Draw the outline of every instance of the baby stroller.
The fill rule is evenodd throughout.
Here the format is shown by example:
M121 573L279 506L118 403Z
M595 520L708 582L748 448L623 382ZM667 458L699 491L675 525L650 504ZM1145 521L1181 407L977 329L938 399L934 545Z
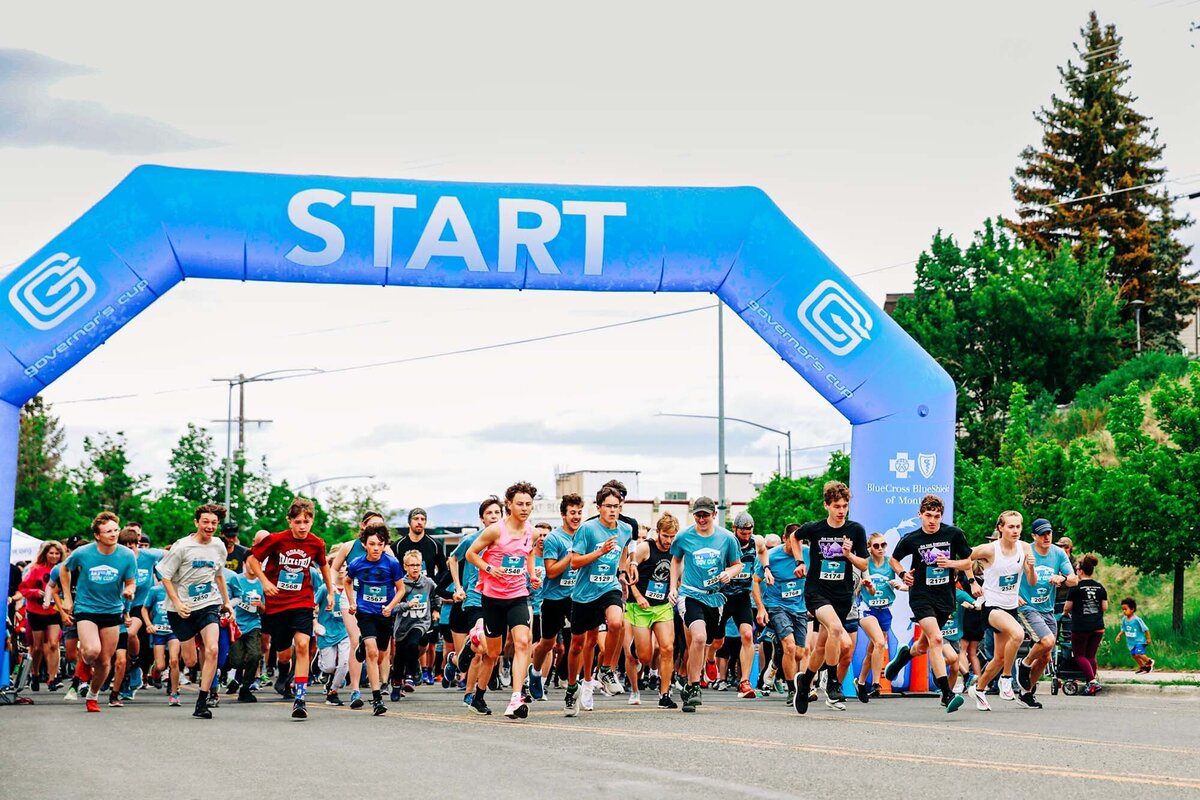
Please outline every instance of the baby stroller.
M1047 674L1051 681L1051 695L1057 695L1060 689L1068 696L1077 696L1086 685L1087 677L1078 667L1073 655L1071 636L1071 619L1059 615L1057 639L1055 647L1047 669Z

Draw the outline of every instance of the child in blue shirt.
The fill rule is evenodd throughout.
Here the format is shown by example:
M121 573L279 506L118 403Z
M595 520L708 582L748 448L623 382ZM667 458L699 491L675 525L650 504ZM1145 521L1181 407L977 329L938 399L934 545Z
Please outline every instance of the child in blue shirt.
M1136 615L1137 604L1135 599L1128 597L1121 601L1121 608L1123 616L1121 620L1121 628L1116 637L1115 641L1119 641L1124 634L1131 655L1139 667L1135 674L1142 674L1151 672L1154 666L1154 660L1145 655L1147 649L1151 644L1152 637L1148 627L1142 619Z

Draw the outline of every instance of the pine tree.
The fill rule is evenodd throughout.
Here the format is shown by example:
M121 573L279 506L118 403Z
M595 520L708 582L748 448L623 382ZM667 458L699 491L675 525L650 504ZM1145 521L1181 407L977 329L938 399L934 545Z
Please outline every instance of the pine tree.
M1179 350L1178 336L1193 301L1186 282L1195 277L1188 264L1189 247L1178 241L1178 232L1194 222L1186 216L1177 216L1164 185L1166 170L1160 165L1164 150L1148 117L1133 109L1137 98L1125 91L1130 64L1121 54L1122 39L1113 25L1102 26L1093 11L1074 48L1080 63L1070 62L1059 70L1066 96L1052 96L1050 106L1034 114L1044 129L1041 146L1024 149L1012 185L1019 220L1007 223L1024 242L1052 254L1065 242L1082 258L1097 247L1113 249L1107 277L1120 293L1126 321L1134 317L1133 299L1146 302L1141 314L1143 345Z

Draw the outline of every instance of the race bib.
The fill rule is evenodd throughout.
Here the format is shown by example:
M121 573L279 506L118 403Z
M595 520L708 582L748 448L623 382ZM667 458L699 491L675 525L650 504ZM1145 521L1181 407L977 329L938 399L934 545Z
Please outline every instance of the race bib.
M615 580L615 576L611 574L592 574L590 577L590 582L594 584L606 584L611 583Z
M191 605L198 605L209 601L215 598L215 586L210 582L200 584L196 584L188 587L188 598Z
M280 591L298 591L302 589L304 580L304 572L299 570L284 570L280 572L277 586Z
M942 632L944 636L953 637L958 635L958 627L956 622L952 619L943 627Z
M660 581L650 581L647 586L647 590L644 596L649 600L665 600L667 593L667 583Z
M926 573L926 586L945 585L950 582L949 568L929 567Z
M891 602L888 598L875 595L869 598L867 602L868 607L875 608L882 608L890 606Z
M999 591L1007 593L1016 591L1018 589L1020 574L1014 574L1012 575L1001 575L998 579L998 583Z
M520 576L525 574L526 568L526 558L519 555L503 555L500 567L500 573L507 576Z
M789 599L802 596L804 591L803 589L796 586L795 582L787 582L781 592L781 597L784 599Z
M720 570L715 568L714 568L709 571L710 577L703 581L703 587L710 587L719 584L720 580Z
M819 579L825 581L841 581L845 579L846 573L847 561L843 560L834 561L825 559L822 559L820 569Z
M382 585L368 585L363 587L363 601L382 605L386 605L389 599L387 595L387 587Z
M409 610L411 615L423 615L428 604L427 599L427 595L422 593L423 594L413 594L409 599L409 601L416 601L416 606L411 606Z
M158 636L173 633L168 621L165 619L155 624Z

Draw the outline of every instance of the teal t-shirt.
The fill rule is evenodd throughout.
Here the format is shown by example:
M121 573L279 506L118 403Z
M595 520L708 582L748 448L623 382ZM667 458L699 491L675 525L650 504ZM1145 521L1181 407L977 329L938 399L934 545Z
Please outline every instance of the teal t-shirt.
M794 573L799 563L808 561L808 545L802 545L802 557L800 561L787 553L783 544L768 550L765 568L762 563L756 564L755 573L759 578L765 578L765 570L769 568L774 578L774 584L770 585L764 580L759 584L764 604L768 609L784 609L793 613L803 613L807 610L804 596L806 577L796 577Z
M136 589L133 606L146 606L146 598L156 582L155 568L166 554L164 549L140 548L135 552L136 564Z
M952 642L961 640L963 633L963 617L966 610L962 604L965 602L974 606L975 599L972 595L960 589L956 589L956 596L954 612L947 620L941 631L944 639Z
M226 577L231 603L233 604L236 624L243 634L261 629L261 610L253 605L256 600L262 602L264 598L260 580L240 573L234 573L232 579L227 569Z
M1145 645L1147 641L1146 634L1148 629L1145 623L1136 613L1133 617L1127 618L1122 615L1121 620L1121 629L1125 637L1127 646L1131 649L1137 645Z
M166 609L166 601L167 597L165 588L160 584L152 588L147 595L145 606L149 611L151 622L156 628L156 635L164 635L172 632Z
M1069 576L1075 573L1063 548L1052 544L1047 555L1041 555L1033 547L1034 568L1038 581L1036 585L1030 586L1023 570L1021 574L1020 596L1031 609L1048 613L1054 611L1056 593L1055 588L1049 581L1052 576L1057 575Z
M65 563L67 570L77 570L79 578L72 586L75 614L85 613L96 614L123 614L125 603L122 593L127 580L136 580L137 570L137 559L130 549L119 544L108 556L101 553L94 542L74 550L68 557Z
M534 557L534 570L541 581L541 586L538 588L532 588L532 582L527 574L527 586L530 591L530 600L532 607L532 612L535 616L540 614L545 592L546 576L545 561L544 556L535 554Z
M461 603L463 608L481 607L482 603L482 596L478 588L479 576L478 569L466 560L466 553L481 534L481 530L468 535L459 542L452 554L459 566L461 582L467 598Z
M556 577L549 579L542 593L542 600L558 600L571 597L572 593L577 582L578 570L569 566ZM558 527L546 536L543 543L543 557L546 562L557 562L571 553L573 537L562 528Z
M324 634L317 637L317 644L319 648L331 647L348 638L348 633L341 615L345 599L344 592L335 592L336 599L333 612L327 611L327 605L328 591L322 583L316 592L315 600L318 611L317 622L324 627Z
M578 570L575 584L571 596L574 603L587 603L596 600L606 593L621 588L617 573L621 555L632 539L632 529L628 524L618 520L616 529L605 528L597 518L584 522L573 537L572 552L582 555L597 551L609 537L616 536L616 547L603 556Z
M741 559L740 547L733 534L717 526L709 536L701 536L692 525L677 535L672 545L671 554L673 558L680 558L682 562L682 573L678 592L683 596L709 606L716 607L724 604L725 596L722 592L718 574Z
M896 577L896 572L892 569L889 560L878 566L868 558L868 568L867 577L875 589L876 593L872 594L866 590L865 585L860 590L860 596L863 602L870 608L889 608L895 601L895 588L891 583Z

